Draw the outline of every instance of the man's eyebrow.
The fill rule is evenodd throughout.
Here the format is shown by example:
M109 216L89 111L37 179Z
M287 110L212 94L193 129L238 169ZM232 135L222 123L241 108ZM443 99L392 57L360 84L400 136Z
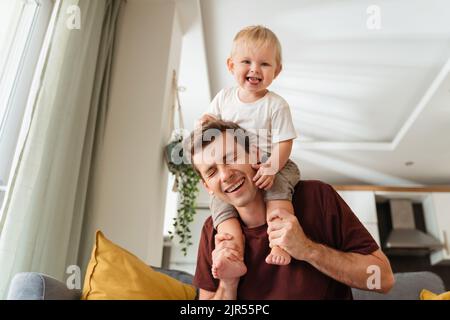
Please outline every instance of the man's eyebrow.
M214 165L208 165L204 171L204 173L206 173L213 168Z

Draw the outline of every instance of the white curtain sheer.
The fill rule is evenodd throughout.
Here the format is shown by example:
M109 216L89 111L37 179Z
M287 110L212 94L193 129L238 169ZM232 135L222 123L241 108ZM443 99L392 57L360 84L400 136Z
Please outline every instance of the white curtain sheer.
M48 50L43 57L43 68L35 77L27 108L27 115L24 121L22 136L14 162L8 189L0 217L0 298L4 298L11 279L17 272L28 271L42 272L63 280L67 266L76 263L92 158L101 136L106 113L110 68L115 26L121 0L57 0L54 29L51 35ZM66 23L68 18L67 7L77 4L81 13L81 29L68 29Z

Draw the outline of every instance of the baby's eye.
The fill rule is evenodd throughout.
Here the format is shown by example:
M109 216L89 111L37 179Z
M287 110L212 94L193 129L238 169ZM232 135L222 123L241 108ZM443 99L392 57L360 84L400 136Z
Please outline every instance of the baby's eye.
M250 61L248 60L243 60L242 63L246 64L250 64Z
M270 64L268 63L262 63L262 66L270 66Z

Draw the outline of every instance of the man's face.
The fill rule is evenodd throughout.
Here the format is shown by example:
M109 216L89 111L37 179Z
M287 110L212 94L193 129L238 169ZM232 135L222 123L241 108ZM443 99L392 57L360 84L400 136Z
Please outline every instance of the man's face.
M201 150L196 152L193 158L193 162L202 176L204 185L209 192L213 192L218 198L236 207L241 207L245 206L254 199L258 191L252 180L255 174L255 170L251 166L248 155L242 146L234 141L233 135L228 133L218 135L215 140Z

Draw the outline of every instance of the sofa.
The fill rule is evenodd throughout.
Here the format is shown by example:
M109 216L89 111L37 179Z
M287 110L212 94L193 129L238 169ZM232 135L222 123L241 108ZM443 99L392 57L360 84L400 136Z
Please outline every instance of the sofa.
M78 300L81 296L81 290L70 290L64 283L44 274L32 272L17 273L12 280L8 291L7 300ZM430 272L409 272L407 273L398 273L394 275L396 281L394 286L388 294L383 294L355 289L352 289L354 300L418 300L421 289L427 289L436 293L440 293L445 291L445 287L443 281L437 274ZM185 283L192 284L193 277L188 273L181 271L157 268L153 268L157 271L164 273Z

